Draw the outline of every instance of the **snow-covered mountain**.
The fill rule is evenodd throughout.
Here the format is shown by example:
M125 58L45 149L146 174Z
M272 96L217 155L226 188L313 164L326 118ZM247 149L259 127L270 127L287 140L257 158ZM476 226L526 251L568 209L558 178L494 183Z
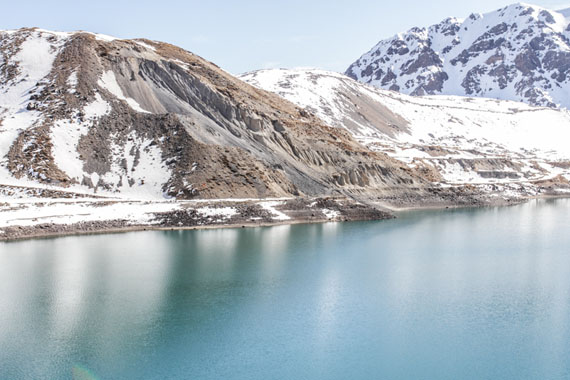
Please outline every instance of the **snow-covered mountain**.
M363 144L374 150L383 152L406 163L413 169L421 172L433 181L448 185L483 185L490 189L498 185L513 189L525 188L531 193L543 185L567 187L570 174L570 111L544 107L535 107L519 102L452 96L430 96L414 97L365 85L343 75L319 70L263 70L242 75L241 79L260 88L274 92L315 114L331 125L347 129Z
M438 24L425 28L417 27L380 42L345 70L347 75L363 83L412 95L441 94L491 98L520 101L533 105L570 108L570 9L554 11L537 6L519 3L485 14L472 14L466 19L448 18Z
M299 195L322 195L364 191L377 192L406 183L417 184L426 183L420 177L409 172L401 163L381 154L373 154L359 144L346 132L327 126L320 120L279 97L246 84L206 60L169 44L140 39L125 40L84 32L67 33L46 31L34 28L0 32L0 186L44 187L71 190L79 192L142 198L258 198Z

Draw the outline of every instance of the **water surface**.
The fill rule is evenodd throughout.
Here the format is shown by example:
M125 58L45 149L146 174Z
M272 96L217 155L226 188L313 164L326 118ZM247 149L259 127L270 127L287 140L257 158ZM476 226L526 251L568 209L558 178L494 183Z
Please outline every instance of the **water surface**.
M466 210L410 212L393 221L283 226L266 228L132 233L35 240L0 244L0 379L461 379L570 379L570 201L566 200L538 201L515 207Z

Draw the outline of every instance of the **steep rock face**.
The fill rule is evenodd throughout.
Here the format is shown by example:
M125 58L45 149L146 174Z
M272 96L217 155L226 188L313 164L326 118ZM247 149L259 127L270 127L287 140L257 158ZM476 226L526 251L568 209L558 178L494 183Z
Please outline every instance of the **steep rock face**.
M487 14L473 14L465 20L450 18L427 28L415 28L380 42L347 69L346 74L354 79L380 88L393 90L412 95L427 95L440 94L484 97L520 101L533 105L570 108L570 23L568 17L568 10L557 12L526 4L515 4Z
M421 186L425 181L397 161L359 145L347 132L326 126L321 120L277 96L245 84L211 63L172 45L146 40L121 40L85 32L63 33L32 29L0 32L0 182L5 184L61 186L86 191L100 191L121 196L194 198L269 197L303 194L356 193L410 185Z
M348 130L359 141L373 150L382 152L408 164L410 168L434 182L449 185L487 185L491 191L496 184L531 184L540 181L553 181L566 186L570 176L570 146L566 143L570 137L570 111L536 107L517 102L450 96L436 96L414 97L365 85L341 74L317 70L263 70L241 75L242 79L256 86L280 95L313 113L331 125Z

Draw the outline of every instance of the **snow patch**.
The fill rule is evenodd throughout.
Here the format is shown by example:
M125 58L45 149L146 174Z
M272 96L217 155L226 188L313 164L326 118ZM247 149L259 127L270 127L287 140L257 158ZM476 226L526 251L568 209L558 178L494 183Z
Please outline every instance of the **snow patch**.
M0 227L21 226L30 226L47 223L60 224L71 224L83 222L101 221L124 220L132 224L155 224L154 213L174 211L180 208L180 204L168 202L109 202L109 200L95 201L84 201L64 202L57 199L43 199L43 203L21 203L16 207L12 206L0 205Z
M96 92L95 96L95 100L84 107L83 111L85 119L96 119L100 117L104 116L110 113L112 109L110 104L102 98L100 94Z
M327 219L332 220L336 220L340 215L340 213L338 211L324 208L323 210L322 208L322 212L326 217Z
M110 105L102 99L98 92L95 96L95 100L83 108L86 121L80 123L79 119L71 120L59 120L51 127L52 154L55 164L71 178L80 183L85 175L87 176L83 169L84 161L80 158L77 149L80 139L88 133L89 129L97 118L107 115L110 111Z
M265 201L267 202L262 202L258 203L262 208L268 211L273 215L272 219L278 220L282 220L282 221L291 219L289 216L282 212L276 209L275 207L283 204L283 202L277 201L268 201L270 202Z
M136 199L161 199L165 197L162 189L164 185L171 178L171 171L162 160L162 151L158 146L153 144L153 140L140 137L134 132L130 132L125 145L118 144L114 135L110 136L111 151L112 155L111 160L111 168L109 172L105 173L102 177L105 183L109 184L116 191L120 191L123 195Z
M70 92L73 92L75 89L78 83L78 79L77 72L75 71L71 73L67 80L67 84L70 88Z
M19 71L18 75L10 82L3 81L0 87L0 180L6 183L13 179L6 167L6 157L12 145L21 132L39 124L44 120L40 112L25 109L28 103L31 90L41 91L42 85L36 88L36 84L41 82L51 72L55 58L59 52L66 39L51 33L47 34L40 31L31 31L21 44L18 53L13 56L8 63L16 65ZM48 38L55 35L57 38Z
M145 48L146 49L153 50L151 51L156 51L156 49L155 47L148 44L142 41L138 40L133 40L135 43Z
M107 42L111 42L117 40L118 40L118 38L111 36L103 34L94 33L90 32L85 32L87 33L95 36L96 40Z
M198 213L206 217L219 217L224 219L228 219L237 214L236 208L230 207L221 207L217 208L209 207L204 207L196 209Z

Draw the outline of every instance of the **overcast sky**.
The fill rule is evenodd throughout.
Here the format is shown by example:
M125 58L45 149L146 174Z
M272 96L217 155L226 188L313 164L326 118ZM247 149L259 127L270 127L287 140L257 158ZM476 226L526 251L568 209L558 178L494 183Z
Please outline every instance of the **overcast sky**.
M0 29L11 29L27 26L36 26L47 29L64 31L85 30L112 35L121 38L141 37L173 43L197 54L236 74L262 68L285 67L315 67L342 72L355 60L380 40L415 26L427 26L440 21L449 16L465 17L474 12L482 13L500 8L513 1L480 0L476 2L452 0L403 0L381 1L349 0L293 0L177 1L141 0L137 1L103 0L92 1L64 0L23 1L4 1L0 13ZM534 4L553 9L570 8L570 0L534 1Z

